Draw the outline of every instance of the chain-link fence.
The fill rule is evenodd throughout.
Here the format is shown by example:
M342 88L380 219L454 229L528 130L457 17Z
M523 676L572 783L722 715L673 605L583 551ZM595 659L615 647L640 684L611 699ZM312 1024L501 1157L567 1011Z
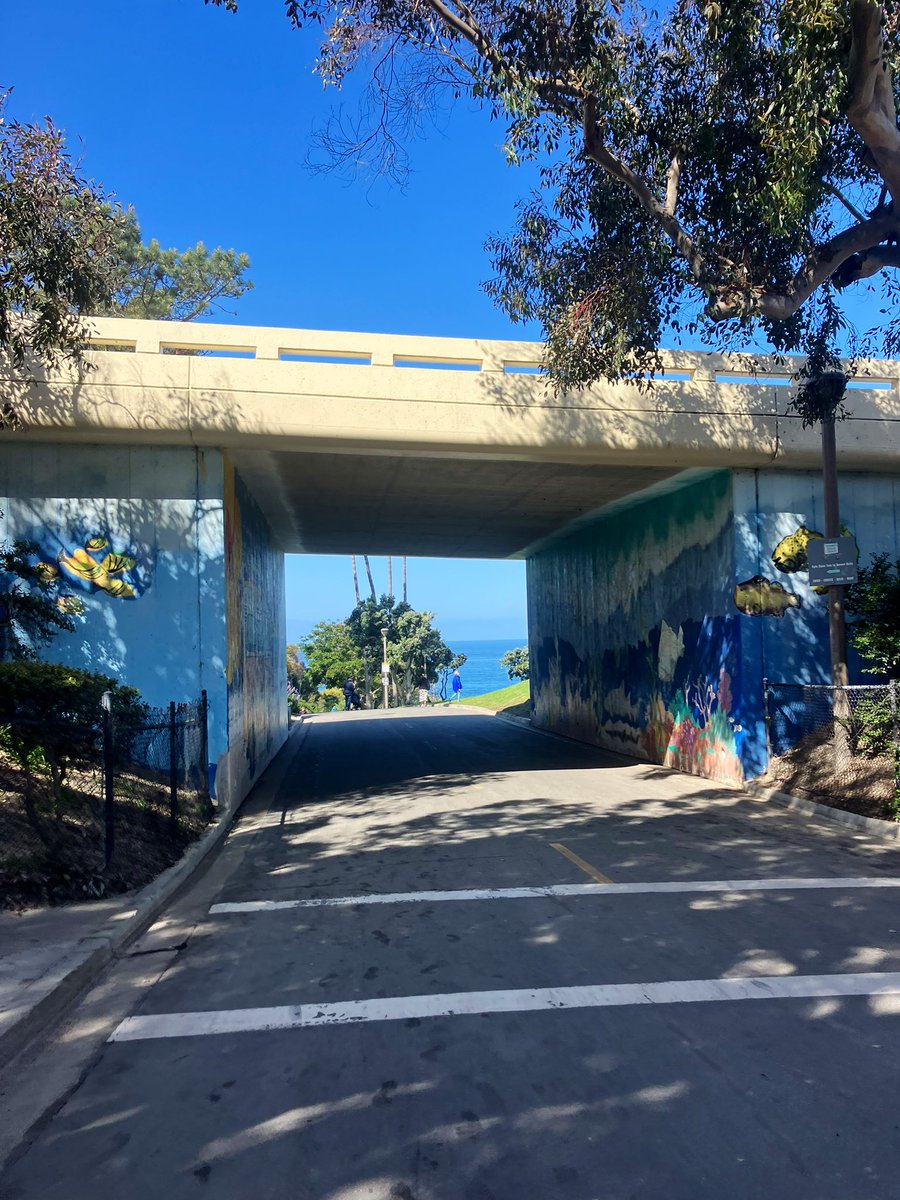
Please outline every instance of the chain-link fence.
M896 683L840 687L778 683L764 681L767 740L769 764L765 779L792 793L806 795L864 815L900 819L900 689Z
M13 719L0 727L0 907L99 896L139 887L179 858L185 846L200 834L213 813L208 784L207 708L205 691L199 701L160 708L142 707L125 720L116 721L105 705L91 724Z

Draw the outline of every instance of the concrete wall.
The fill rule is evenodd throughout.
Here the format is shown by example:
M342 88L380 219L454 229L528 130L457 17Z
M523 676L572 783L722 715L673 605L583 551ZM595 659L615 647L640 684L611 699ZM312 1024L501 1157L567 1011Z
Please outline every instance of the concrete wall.
M0 539L27 538L38 543L43 561L58 565L63 590L79 599L84 607L73 633L61 632L43 653L45 658L109 675L138 688L147 702L157 705L196 699L205 687L210 704L210 757L213 765L227 747L224 535L221 456L215 451L151 447L138 448L35 444L21 439L0 446ZM101 563L109 551L134 559L134 567L110 577L120 587L104 588L78 576L64 564L77 560L76 551ZM102 549L90 549L90 541L107 543Z
M208 692L210 772L218 802L232 807L242 799L287 735L283 557L263 516L238 475L218 451L169 447L129 447L34 443L23 440L0 444L0 540L26 538L39 544L41 559L58 569L62 590L82 602L84 613L75 616L75 633L61 632L42 653L47 659L106 674L135 687L153 706L196 699L204 687ZM79 564L90 569L111 553L127 557L131 566L108 577L103 586L79 574Z
M812 592L806 569L784 570L779 567L793 566L777 548L802 526L820 532L824 529L821 477L815 472L735 471L734 478L736 585L759 575L784 589L788 607L775 592L771 611L757 616L741 615L744 678L753 684L745 689L751 704L746 715L749 724L744 765L749 778L765 768L765 738L761 700L763 676L775 682L827 683L831 680L826 598ZM839 480L841 520L857 539L861 565L867 565L875 552L887 552L900 559L900 477L842 471ZM850 646L848 660L851 682L874 682L873 677L863 674L858 657Z
M566 735L712 778L742 780L741 747L743 731L738 614L733 610L734 551L731 474L720 471L673 492L655 496L600 518L594 525L528 562L530 652L535 723Z
M806 572L773 552L802 526L822 531L821 480L816 472L741 471L716 473L686 482L682 489L651 496L607 514L587 528L528 561L530 643L535 723L566 735L706 777L737 783L765 769L762 681L827 682L830 668L825 600L809 588ZM879 550L900 557L900 478L844 473L840 480L842 518L858 539L862 564ZM856 655L850 653L851 680L864 681Z
M271 531L262 513L237 472L226 457L224 464L225 561L225 593L227 644L226 676L228 691L229 752L219 767L219 791L226 800L243 797L283 742L287 734L285 627L284 608L284 555L273 541Z

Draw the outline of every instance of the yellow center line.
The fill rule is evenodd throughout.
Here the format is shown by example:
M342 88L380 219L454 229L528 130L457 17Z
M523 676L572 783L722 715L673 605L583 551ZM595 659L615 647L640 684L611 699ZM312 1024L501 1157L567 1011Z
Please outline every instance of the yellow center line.
M560 853L590 877L600 884L610 884L614 882L578 855L560 843L550 843L551 847Z

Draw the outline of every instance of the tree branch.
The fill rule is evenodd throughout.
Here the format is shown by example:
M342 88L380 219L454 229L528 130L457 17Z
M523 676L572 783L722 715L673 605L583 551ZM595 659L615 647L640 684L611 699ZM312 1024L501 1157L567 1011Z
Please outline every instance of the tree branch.
M900 268L900 245L879 245L863 253L853 255L844 262L834 277L835 286L842 288L862 279L868 278L886 268Z
M585 154L609 174L624 183L631 191L642 206L658 223L688 264L696 280L701 281L705 272L705 261L689 235L670 211L660 203L645 180L639 176L615 156L603 142L596 119L596 102L594 96L588 95L584 103L584 136Z
M783 289L758 289L755 293L743 291L726 294L724 288L706 310L708 317L717 322L744 315L758 315L774 320L784 320L796 313L806 300L852 256L859 255L864 258L883 242L900 235L900 219L891 212L867 220L843 231L818 247L809 255L806 262ZM866 274L874 274L880 267L874 266ZM895 265L886 259L882 266ZM860 273L856 278L866 277Z
M677 205L679 183L685 152L683 147L679 147L675 152L667 174L665 212L674 217Z
M900 139L893 93L892 73L885 59L882 29L884 17L883 8L874 0L850 0L851 46L848 64L850 99L847 112L849 122L869 150L876 167L896 201L900 202Z
M867 218L849 202L839 189L830 184L826 183L823 189L829 194L836 198L851 214L858 222L864 222Z

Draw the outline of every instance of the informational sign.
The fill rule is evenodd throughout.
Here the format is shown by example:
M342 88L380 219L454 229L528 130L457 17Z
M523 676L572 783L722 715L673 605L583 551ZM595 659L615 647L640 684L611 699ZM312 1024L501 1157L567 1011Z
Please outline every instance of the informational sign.
M858 578L857 560L858 552L854 537L840 536L835 538L811 539L807 545L809 569L809 584L814 587L842 586L856 583Z

